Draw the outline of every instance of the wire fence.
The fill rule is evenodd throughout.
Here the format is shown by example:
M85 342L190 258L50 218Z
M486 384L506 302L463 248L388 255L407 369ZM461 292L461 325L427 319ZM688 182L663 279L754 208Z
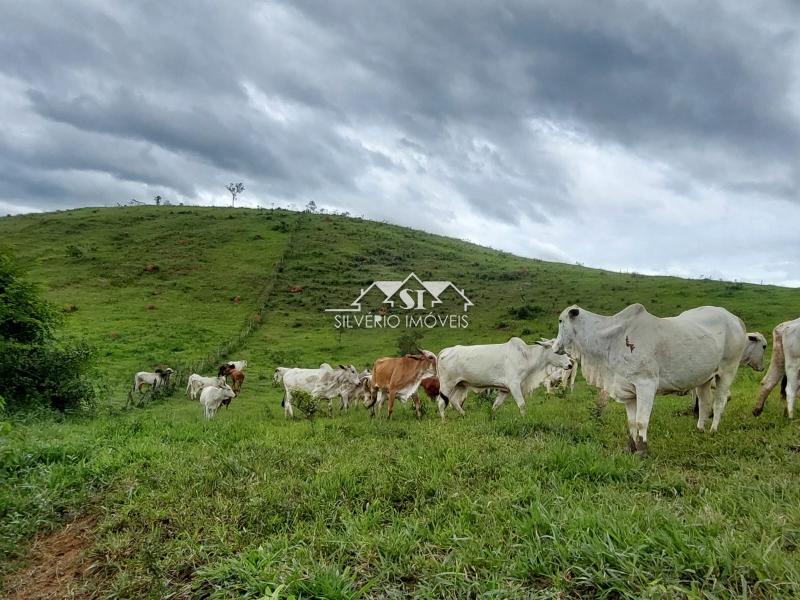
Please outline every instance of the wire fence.
M289 231L289 237L283 251L276 261L273 269L259 295L256 305L256 310L248 317L238 333L200 359L191 363L177 365L173 379L178 386L186 382L190 374L208 372L211 368L215 369L229 356L240 349L253 333L264 323L275 286L280 276L287 258L292 255L304 214L299 212L295 217Z

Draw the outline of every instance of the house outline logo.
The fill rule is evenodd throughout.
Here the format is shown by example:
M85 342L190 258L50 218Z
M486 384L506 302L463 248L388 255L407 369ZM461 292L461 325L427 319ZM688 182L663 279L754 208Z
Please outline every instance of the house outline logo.
M473 302L467 297L464 290L459 288L450 281L423 281L412 271L405 279L398 281L375 281L369 286L361 291L357 298L346 308L325 309L326 312L343 313L357 313L361 312L364 299L372 290L377 289L383 294L384 298L381 304L386 304L392 307L398 307L404 310L429 310L442 303L440 296L449 289L453 289L463 302L463 311L467 312L470 306L474 306ZM406 286L411 281L418 283L421 289L413 289ZM430 294L429 305L425 305L425 293Z

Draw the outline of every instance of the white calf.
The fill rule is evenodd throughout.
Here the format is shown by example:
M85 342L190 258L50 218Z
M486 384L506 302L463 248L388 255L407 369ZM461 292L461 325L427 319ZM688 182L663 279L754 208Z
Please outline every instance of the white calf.
M222 387L225 383L225 377L205 377L198 374L191 374L187 381L186 394L191 400L195 400L199 399L200 394L204 388L211 386Z
M203 407L204 411L204 415L206 419L212 419L220 405L227 399L229 400L234 398L235 394L230 386L225 383L222 387L210 386L203 389L200 396L200 403Z

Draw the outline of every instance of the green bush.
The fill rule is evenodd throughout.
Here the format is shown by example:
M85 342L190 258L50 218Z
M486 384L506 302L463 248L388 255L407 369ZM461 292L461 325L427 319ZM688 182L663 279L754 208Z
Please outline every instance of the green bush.
M0 394L7 409L50 407L61 411L94 407L96 400L96 391L91 381L92 348L84 342L58 341L54 332L61 322L61 317L55 308L39 297L37 287L24 279L20 268L9 249L0 248L0 372L4 375L0 380Z

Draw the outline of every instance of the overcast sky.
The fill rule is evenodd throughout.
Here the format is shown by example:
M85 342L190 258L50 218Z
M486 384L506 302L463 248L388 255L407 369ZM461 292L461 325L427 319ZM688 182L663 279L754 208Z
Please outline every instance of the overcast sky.
M162 2L4 0L0 10L0 214L164 198L174 202L229 204L225 184L234 180L246 183L239 205L316 205L462 238L523 255L619 270L800 285L800 2L592 1L449 2L411 1Z

